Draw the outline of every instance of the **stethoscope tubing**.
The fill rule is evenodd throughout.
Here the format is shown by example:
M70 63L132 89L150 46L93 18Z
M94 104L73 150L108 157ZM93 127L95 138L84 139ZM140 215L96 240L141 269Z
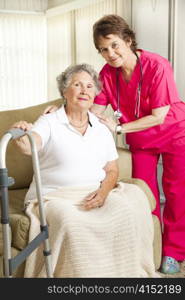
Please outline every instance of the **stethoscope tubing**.
M141 91L143 80L143 70L142 66L141 61L136 52L133 54L135 54L139 63L140 71L140 78L137 89L137 93L136 100L135 109L134 114L135 112L135 116L138 120L139 117L140 107L140 97ZM122 114L122 112L120 110L120 99L119 82L119 69L117 69L116 72L116 91L117 107L117 111L115 113L116 118L121 118Z

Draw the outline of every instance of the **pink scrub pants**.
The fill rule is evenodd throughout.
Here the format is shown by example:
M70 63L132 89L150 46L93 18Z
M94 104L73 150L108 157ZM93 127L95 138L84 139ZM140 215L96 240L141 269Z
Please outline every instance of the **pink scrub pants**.
M161 153L162 157L163 167L162 185L166 200L162 218L163 220L163 256L170 256L179 261L185 260L185 137L172 142L172 141L159 152L159 149L155 150L136 150L132 151L132 165L133 169L132 174L133 177L143 179L149 186L153 192L157 202L156 208L153 212L161 221L160 207L159 190L157 180L157 164Z

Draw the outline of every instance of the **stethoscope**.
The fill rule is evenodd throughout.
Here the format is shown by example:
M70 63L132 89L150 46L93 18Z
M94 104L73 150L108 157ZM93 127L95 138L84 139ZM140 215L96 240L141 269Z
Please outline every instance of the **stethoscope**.
M134 113L136 118L139 118L140 106L140 97L142 84L143 78L143 72L142 65L140 59L135 51L134 55L135 54L139 63L140 69L140 78L137 89L137 93L136 100L135 109ZM114 114L117 119L121 118L123 114L122 113L120 110L120 99L119 82L119 69L117 69L116 72L116 89L117 105L117 109L114 113Z

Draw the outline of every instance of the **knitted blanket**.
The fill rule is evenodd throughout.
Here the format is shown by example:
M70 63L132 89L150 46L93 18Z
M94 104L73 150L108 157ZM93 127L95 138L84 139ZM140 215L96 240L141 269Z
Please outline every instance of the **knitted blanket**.
M87 211L80 208L79 204L87 194L95 190L98 187L84 187L80 188L72 187L64 187L54 192L44 196L44 206L47 222L49 226L49 241L52 253L52 260L53 276L66 278L93 277L160 277L155 271L153 256L153 241L154 231L150 206L146 195L141 188L134 184L127 184L120 182L117 187L110 192L104 204L101 208L97 208ZM42 245L27 258L25 272L25 277L46 277ZM38 207L37 199L31 201L26 210L27 215L31 218L31 222L29 242L39 233L40 227Z

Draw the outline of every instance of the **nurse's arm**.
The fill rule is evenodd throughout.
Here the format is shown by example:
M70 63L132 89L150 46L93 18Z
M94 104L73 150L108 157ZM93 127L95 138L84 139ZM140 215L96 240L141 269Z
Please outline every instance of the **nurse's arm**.
M107 106L97 104L93 104L91 108L90 107L90 111L96 115L100 115L106 110Z
M159 107L161 108L152 109L152 114L138 119L134 121L123 124L122 125L122 133L126 133L135 132L147 129L151 127L159 125L163 123L168 112L170 108L170 105L166 105L168 106Z

